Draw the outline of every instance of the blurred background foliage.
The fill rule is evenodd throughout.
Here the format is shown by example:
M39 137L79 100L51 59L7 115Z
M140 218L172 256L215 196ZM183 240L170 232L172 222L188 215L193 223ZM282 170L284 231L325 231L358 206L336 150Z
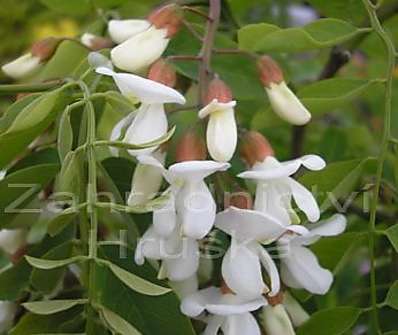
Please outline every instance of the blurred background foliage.
M352 58L329 81L320 86L316 84L333 52L330 47L302 52L269 52L280 62L291 85L309 107L314 119L305 130L305 137L296 135L300 131L279 120L270 109L253 64L241 54L215 54L212 66L231 87L238 101L237 116L242 127L259 130L270 140L279 159L287 159L300 153L318 153L331 165L329 172L306 174L301 181L308 186L318 185L319 198L325 197L325 192L338 191L341 198L340 207L346 202L350 220L350 230L342 237L330 238L314 246L322 264L334 269L336 275L336 284L331 292L323 297L300 296L309 311L345 305L368 306L369 294L368 280L369 266L367 251L366 233L368 216L369 190L372 184L375 164L372 159L379 151L382 131L384 103L383 88L379 80L385 76L386 55L380 41L374 34L366 33L340 44L334 51L348 50ZM160 1L150 0L0 0L0 63L4 63L27 51L32 43L48 36L77 37L87 31L104 35L107 19L112 17L131 18L144 17ZM246 25L264 22L284 28L302 26L321 17L341 19L357 27L369 27L369 22L360 0L224 0L221 27L216 40L216 48L235 48L238 44L237 30ZM382 196L379 211L388 218L379 222L379 230L387 229L397 222L398 174L397 146L392 146L383 178ZM398 255L382 235L377 241L378 297L383 300L391 283L398 278ZM132 169L128 160L109 158L102 163L122 193L129 189ZM379 14L385 27L398 47L398 0L383 0ZM184 28L171 43L167 53L173 55L197 54L200 44ZM174 62L180 74L179 88L187 91L188 105L194 105L195 87L187 88L186 79L196 78L196 65L191 62ZM107 105L100 118L98 136L107 138L113 125L123 114ZM196 109L171 113L171 123L178 124L177 137L197 120ZM398 138L398 67L394 75L392 127L393 137ZM397 311L390 308L383 308L381 315L383 330L398 330ZM82 48L64 46L70 56L74 53L78 64L87 54ZM346 334L368 334L364 315L358 325ZM203 29L202 20L188 13L186 18L199 32ZM33 79L49 79L54 76L49 63L46 68ZM1 100L0 112L4 113L15 100L14 95ZM233 172L244 169L242 163L235 157ZM200 6L206 11L207 1L185 1ZM22 322L12 334L25 334ZM0 83L10 83L9 79L0 73ZM142 215L137 220L148 223L148 216ZM104 214L104 219L118 221ZM352 189L357 192L351 201ZM398 235L394 236L398 247ZM63 322L66 317L58 315Z

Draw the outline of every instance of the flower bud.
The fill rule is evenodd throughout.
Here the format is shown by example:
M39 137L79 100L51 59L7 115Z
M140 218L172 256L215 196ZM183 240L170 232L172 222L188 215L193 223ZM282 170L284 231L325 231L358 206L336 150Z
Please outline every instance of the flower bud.
M286 292L283 304L291 319L293 324L295 327L299 327L310 318L308 314L298 302L293 297L290 293Z
M101 49L110 48L113 44L113 43L110 39L88 33L84 33L81 37L81 43L92 50L96 51Z
M153 64L152 64L149 70L148 77L148 79L155 81L170 87L175 87L177 78L175 69L163 59L160 59Z
M152 24L158 29L167 29L167 37L171 37L175 35L179 30L181 25L182 19L180 11L178 6L174 4L170 4L159 8L153 11L148 17L148 21Z
M266 157L270 156L274 156L274 152L272 147L267 139L260 133L256 131L248 131L242 136L240 148L240 154L242 158L249 166L253 166L257 162L263 162Z
M199 117L202 118L209 116L209 121L207 127L207 132L206 136L208 149L211 156L215 161L225 162L229 161L232 157L235 151L237 143L237 127L235 118L234 109L236 102L232 100L232 93L228 86L217 77L210 82L206 98L207 105L199 111Z
M285 83L282 72L278 64L271 58L267 56L262 56L258 63L258 67L260 72L260 78L264 85L271 105L275 113L281 118L294 125L303 125L309 122L311 118L311 115L307 109Z
M15 79L20 79L28 76L34 73L41 66L40 61L40 57L32 56L31 52L24 55L2 66L2 71L8 76Z
M62 40L63 39L52 37L48 37L33 44L31 48L31 52L32 56L37 57L39 58L41 62L48 61L46 60L50 59L55 52L59 44Z
M191 129L183 134L180 138L176 146L176 162L190 161L197 160L205 160L207 156L206 146L203 139L199 135L195 130Z
M150 21L144 20L137 20L131 19L133 20L110 20L108 24L108 31L111 38L115 43L120 44L124 42L130 38L140 33L149 29L151 25Z
M270 305L263 307L261 315L262 320L262 324L267 334L268 335L296 335L291 322L287 313L285 309L282 304L278 304L274 306Z

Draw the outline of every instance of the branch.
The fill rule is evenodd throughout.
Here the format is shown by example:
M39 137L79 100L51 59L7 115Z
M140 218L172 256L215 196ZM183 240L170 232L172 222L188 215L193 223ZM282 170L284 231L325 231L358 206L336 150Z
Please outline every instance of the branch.
M55 88L62 86L65 82L66 81L60 80L54 80L56 81L44 82L46 83L26 84L16 84L4 85L0 85L0 94L5 94L22 93L26 92L31 93L36 92L40 92Z

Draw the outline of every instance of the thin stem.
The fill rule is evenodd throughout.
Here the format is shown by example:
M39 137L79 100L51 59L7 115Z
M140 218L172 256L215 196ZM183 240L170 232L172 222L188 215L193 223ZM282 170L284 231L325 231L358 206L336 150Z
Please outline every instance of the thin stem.
M221 11L221 0L209 0L210 9L209 10L209 17L212 19L207 22L205 37L204 35L202 48L199 54L202 60L199 69L199 102L203 104L206 97L209 80L209 76L211 72L211 59L215 36L219 23Z
M212 20L212 18L207 15L207 14L196 8L191 7L187 6L183 6L182 8L183 10L191 12L206 19L207 20Z
M200 61L202 60L201 57L194 55L170 55L172 56L167 56L167 60L174 61Z
M43 83L27 84L16 84L4 85L0 85L0 93L5 94L21 93L26 92L31 93L36 92L40 92L55 88L62 86L65 82L66 81L60 80L56 80L54 81L47 82Z
M393 73L395 66L395 50L394 45L389 36L382 26L376 12L376 8L370 0L362 0L363 3L368 13L372 28L382 41L387 52L387 64L388 64L386 76L384 116L384 123L383 134L380 153L378 157L378 161L375 186L374 191L374 195L372 200L369 224L369 252L371 265L370 276L371 302L372 309L371 313L372 317L372 328L376 334L381 334L378 312L376 281L375 256L375 240L376 224L377 208L383 172L385 160L387 158L391 129L392 95Z

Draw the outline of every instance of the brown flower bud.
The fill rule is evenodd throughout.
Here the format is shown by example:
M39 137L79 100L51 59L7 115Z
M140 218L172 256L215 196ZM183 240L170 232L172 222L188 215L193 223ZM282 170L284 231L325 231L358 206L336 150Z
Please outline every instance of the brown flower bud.
M191 129L183 134L179 140L176 146L176 161L179 162L197 160L206 160L207 154L206 145L204 141L195 130Z
M172 66L163 59L162 58L157 61L151 65L148 75L148 79L158 82L170 87L175 87L177 79L177 77L176 72Z
M268 295L266 297L269 304L269 305L274 306L278 305L283 303L284 298L284 294L281 290L278 294L272 297Z
M259 60L257 64L258 69L260 74L260 78L265 87L269 87L271 83L279 84L280 83L284 81L283 73L281 69L275 60L268 56L262 56Z
M270 156L274 156L274 152L272 147L268 140L260 133L256 131L247 131L242 137L240 147L240 153L241 157L249 166L253 166L257 162L262 162L266 157Z
M96 51L108 48L110 48L114 45L111 39L98 36L96 36L92 38L91 37L89 45L87 45L91 50Z
M174 4L170 4L159 8L154 10L148 17L148 21L152 23L156 28L161 29L167 29L167 37L171 37L175 35L179 30L181 26L182 20L182 16L178 6Z
M225 193L224 202L224 208L227 208L232 206L235 207L242 209L252 209L253 207L253 200L251 195L249 192L241 190L242 191L230 193Z
M33 44L31 48L31 54L34 56L39 57L40 61L44 62L45 61L52 57L62 39L53 37L48 37Z
M214 78L209 84L205 103L209 104L212 100L217 99L219 103L220 102L225 103L232 101L233 97L231 89L229 88L225 82L218 78Z

